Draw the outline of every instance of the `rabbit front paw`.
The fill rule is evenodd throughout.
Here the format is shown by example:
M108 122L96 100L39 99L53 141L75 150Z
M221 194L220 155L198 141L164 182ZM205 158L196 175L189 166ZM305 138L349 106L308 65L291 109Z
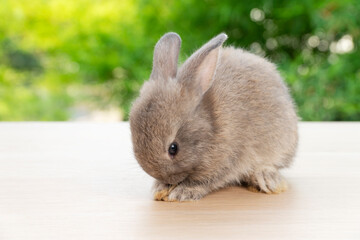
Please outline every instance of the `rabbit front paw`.
M159 201L175 202L176 201L189 201L198 200L205 196L208 192L206 188L202 186L191 186L186 185L183 183L176 185L165 184L161 182L157 181L155 181L153 188L153 192L154 200Z
M159 201L168 201L168 197L170 193L176 186L176 185L165 184L161 182L156 180L153 186L153 194L154 200Z
M183 184L179 184L181 185L176 186L170 193L168 197L167 201L191 201L198 200L202 198L208 193L206 189L204 187L200 186L188 186Z

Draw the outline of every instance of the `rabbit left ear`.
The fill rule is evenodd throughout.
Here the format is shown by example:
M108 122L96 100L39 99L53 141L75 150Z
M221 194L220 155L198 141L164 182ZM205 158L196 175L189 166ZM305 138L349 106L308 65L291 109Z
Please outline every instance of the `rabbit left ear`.
M199 90L203 94L208 90L211 85L214 73L215 73L220 48L223 43L227 38L226 34L222 33L212 39L193 54L184 64L182 68L178 78L189 88Z
M157 43L154 50L153 63L153 67L150 79L166 81L171 78L175 78L177 73L178 56L179 54L181 43L181 39L179 35L175 33L171 32L161 37Z

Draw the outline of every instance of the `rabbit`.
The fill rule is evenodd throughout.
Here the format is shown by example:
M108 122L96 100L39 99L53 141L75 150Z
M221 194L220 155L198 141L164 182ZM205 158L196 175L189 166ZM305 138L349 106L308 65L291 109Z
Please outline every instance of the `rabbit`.
M278 72L274 64L263 58L238 48L221 46L227 38L226 34L222 33L213 38L194 53L178 68L178 61L181 39L178 34L170 32L161 37L154 48L153 65L150 79L143 84L138 98L133 102L129 118L134 155L142 169L156 179L153 188L155 199L167 201L187 201L198 200L216 190L232 185L245 185L251 190L266 193L278 193L287 189L287 183L278 171L283 168L290 167L297 149L298 137L297 124L298 120L296 108L288 89Z

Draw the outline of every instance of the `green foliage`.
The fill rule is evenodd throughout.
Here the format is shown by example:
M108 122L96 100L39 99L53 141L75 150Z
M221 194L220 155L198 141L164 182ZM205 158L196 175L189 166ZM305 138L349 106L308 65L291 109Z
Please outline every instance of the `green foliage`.
M82 0L72 1L50 0L0 0L0 120L65 120L69 118L71 107L81 102L96 103L100 108L115 104L124 111L126 119L131 103L143 82L150 75L153 46L163 33L170 31L178 32L183 40L181 59L183 60L206 41L220 32L226 32L229 36L228 44L245 48L257 54L265 56L276 63L284 78L288 83L299 109L299 115L305 120L360 120L360 17L360 2L356 0L319 1L251 0L196 1L192 0L175 1L145 0Z

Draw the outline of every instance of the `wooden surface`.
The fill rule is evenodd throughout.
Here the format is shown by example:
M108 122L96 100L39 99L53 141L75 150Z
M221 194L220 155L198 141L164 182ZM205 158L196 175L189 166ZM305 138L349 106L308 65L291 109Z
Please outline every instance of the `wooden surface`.
M197 202L176 203L158 202L153 201L150 192L152 181L138 166L132 153L128 123L106 124L74 123L0 123L0 240L27 239L67 239L192 239L196 237L203 239L360 239L360 123L300 123L300 146L296 161L292 168L283 172L290 184L290 188L287 192L277 195L269 195L250 192L240 187L235 187L214 193Z

